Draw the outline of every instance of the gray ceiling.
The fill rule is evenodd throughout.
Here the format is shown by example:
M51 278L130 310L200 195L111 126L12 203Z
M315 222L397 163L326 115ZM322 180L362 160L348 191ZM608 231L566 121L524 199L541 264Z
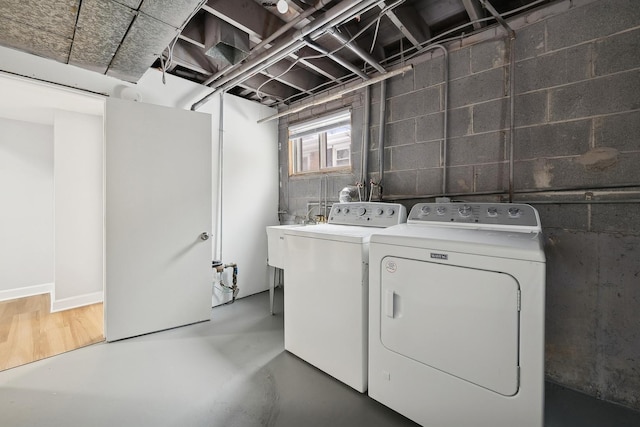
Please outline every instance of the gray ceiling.
M132 82L137 82L150 66L163 67L169 73L269 105L277 105L301 99L347 81L367 78L385 70L429 44L431 39L454 29L447 37L470 33L487 25L495 25L495 20L471 22L490 16L482 0L394 0L382 1L360 0L287 0L288 12L280 15L275 6L277 1L239 0L0 0L0 45L20 50ZM500 14L529 6L538 6L552 0L488 0ZM267 43L258 44L274 34L283 33ZM289 21L288 31L281 31Z

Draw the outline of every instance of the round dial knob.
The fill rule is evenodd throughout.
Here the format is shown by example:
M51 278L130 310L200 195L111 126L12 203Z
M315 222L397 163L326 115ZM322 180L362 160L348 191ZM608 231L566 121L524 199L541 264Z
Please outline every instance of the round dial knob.
M495 207L489 207L487 210L487 216L492 217L496 217L498 214L497 208Z
M382 215L383 213L383 209L381 208L376 208L375 210L375 214L378 215Z
M423 215L429 215L431 211L431 209L430 207L425 205L421 207L420 212Z
M515 207L511 207L508 209L508 213L509 217L516 218L521 216L521 211L519 208Z
M442 206L438 206L436 209L436 213L439 215L444 215L446 212L446 207Z
M349 208L345 208L344 207L343 212L345 215L349 213L350 211L350 209Z
M366 213L366 209L363 207L359 207L357 210L357 214L358 216L362 216Z
M339 214L341 212L341 208L337 207L335 209L335 214Z
M458 209L458 213L463 217L469 217L472 213L472 209L470 206L466 205L463 206L462 206Z
M394 215L395 213L395 209L393 208L388 208L386 212L387 215L390 216Z

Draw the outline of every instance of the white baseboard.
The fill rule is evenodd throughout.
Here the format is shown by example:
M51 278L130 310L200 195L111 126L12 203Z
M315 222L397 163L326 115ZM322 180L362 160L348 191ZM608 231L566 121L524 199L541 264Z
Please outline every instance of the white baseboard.
M104 298L104 294L102 291L96 292L62 299L58 300L52 300L51 307L51 313L55 312L62 311L75 308L92 304L99 303L103 302Z
M44 284L36 285L13 289L5 290L0 291L0 301L4 301L14 299L26 297L48 293L52 293L54 289L54 283L46 283Z
M49 293L51 296L51 312L57 312L92 304L103 302L105 294L101 291L77 296L58 300L55 300L55 287L54 283L42 284L0 291L0 301L3 301Z

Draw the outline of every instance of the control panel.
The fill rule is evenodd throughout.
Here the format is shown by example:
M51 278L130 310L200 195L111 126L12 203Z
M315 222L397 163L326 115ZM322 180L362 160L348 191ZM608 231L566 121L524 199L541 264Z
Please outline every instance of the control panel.
M448 203L419 203L412 208L408 219L408 223L435 223L501 226L514 226L540 229L540 221L537 211L532 206L524 204L478 203L446 202Z
M406 208L402 204L377 202L352 202L348 203L336 203L332 206L327 223L333 224L348 225L379 227L388 227L406 222L407 216Z

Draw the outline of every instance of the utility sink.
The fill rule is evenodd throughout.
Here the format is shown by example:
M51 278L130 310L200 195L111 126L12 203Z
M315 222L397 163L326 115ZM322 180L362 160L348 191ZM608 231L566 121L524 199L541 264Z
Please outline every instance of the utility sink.
M292 225L266 226L268 241L268 257L267 261L268 265L274 267L274 272L273 281L270 282L270 311L273 316L274 313L273 307L274 293L274 289L277 284L279 273L281 279L287 254L286 253L286 247L284 235L286 230L291 228L304 226L304 224L290 224Z
M283 269L286 255L286 247L284 237L285 230L296 227L305 226L302 224L293 224L289 225L267 226L266 228L268 240L268 265L278 268Z

